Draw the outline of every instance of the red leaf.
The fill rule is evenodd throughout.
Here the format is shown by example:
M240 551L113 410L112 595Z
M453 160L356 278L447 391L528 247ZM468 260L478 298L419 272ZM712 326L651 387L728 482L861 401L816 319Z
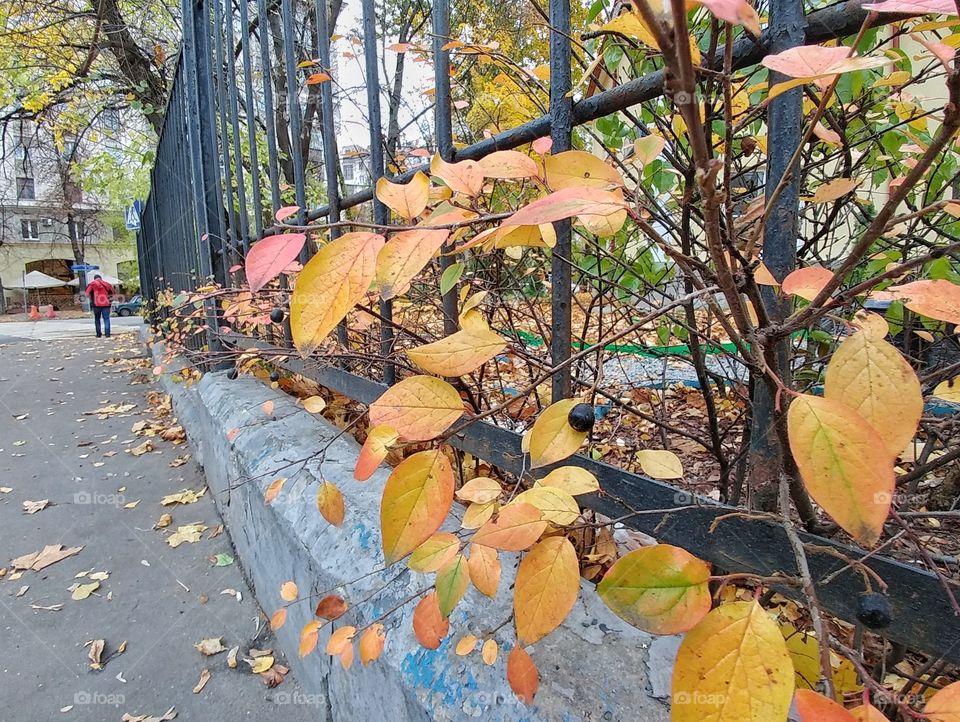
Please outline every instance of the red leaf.
M259 241L253 246L247 256L245 264L247 278L251 292L256 293L270 281L281 273L291 262L297 258L306 241L306 235L298 233L270 236Z

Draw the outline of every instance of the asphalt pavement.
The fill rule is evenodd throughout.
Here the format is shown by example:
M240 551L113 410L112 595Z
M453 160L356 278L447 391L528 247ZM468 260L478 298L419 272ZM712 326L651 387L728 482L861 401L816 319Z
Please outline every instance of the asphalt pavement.
M194 502L160 505L165 496L204 490L203 479L171 416L164 416L163 397L135 335L124 333L109 339L94 339L89 323L75 329L64 322L43 321L28 330L16 329L0 342L0 566L0 719L21 721L141 719L141 714L163 719L172 707L178 720L308 720L322 716L312 697L301 692L292 674L282 675L284 661L246 582L210 494L202 494ZM263 675L251 670L258 657L275 657ZM206 640L209 652L221 645L225 649L207 657L196 648ZM78 551L46 566L42 565L79 547ZM230 650L236 646L236 668L231 668ZM0 336L14 325L0 323Z

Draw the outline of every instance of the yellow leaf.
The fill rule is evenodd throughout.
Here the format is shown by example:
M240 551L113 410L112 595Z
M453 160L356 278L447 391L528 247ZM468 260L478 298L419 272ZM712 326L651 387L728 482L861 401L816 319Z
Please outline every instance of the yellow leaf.
M564 399L551 405L540 414L533 426L530 439L530 453L531 469L548 465L566 458L576 452L587 436L587 432L578 432L571 427L567 420L570 410L580 402L576 399Z
M649 29L641 16L637 13L630 11L620 13L617 17L601 26L600 30L607 32L616 32L639 40L649 47L659 51L659 46L653 34Z
M511 504L522 503L530 504L542 512L542 518L558 526L571 525L580 515L580 509L573 496L563 489L547 486L537 486L518 494Z
M481 653L484 663L489 666L495 664L499 650L497 642L493 639L487 639L483 644Z
M435 585L440 613L445 618L449 616L467 590L470 581L467 561L463 555L458 554L437 572Z
M680 646L673 674L672 695L672 721L677 722L767 722L787 719L794 687L792 665L782 637L776 625L755 601L724 604L710 612L698 625L688 632Z
M461 193L472 197L478 195L483 185L484 175L480 166L476 161L468 160L456 163L448 163L442 160L436 153L432 158L430 168L431 174L439 178L456 193Z
M710 570L705 563L680 548L664 544L634 550L619 559L606 573L597 587L597 594L612 611L629 624L654 634L676 634L687 631L694 626L709 612L711 605L711 593L709 587Z
M860 309L855 315L852 321L853 325L872 338L879 339L883 339L889 332L889 326L884 317L878 314Z
M841 178L836 180L828 182L818 186L813 196L801 199L807 200L813 203L824 203L836 200L854 191L863 182L862 179L850 178Z
M369 406L369 418L372 426L388 425L397 430L402 439L410 441L427 441L447 430L463 414L463 403L457 391L447 382L431 376L420 375L407 378L391 387Z
M471 543L468 565L471 580L478 591L491 598L495 597L499 583L501 568L498 552L494 549L480 545Z
M264 502L268 505L272 503L281 490L286 480L286 476L275 480L269 485L264 494Z
M499 506L498 502L494 501L481 504L479 503L473 503L468 506L464 514L461 524L462 528L467 529L477 529L487 522L497 510Z
M594 154L577 150L571 150L552 155L548 155L544 159L546 183L551 190L555 191L570 187L608 189L612 186L623 186L623 181L619 173L610 165Z
M426 175L418 170L409 182L404 184L394 183L382 176L376 183L376 195L378 199L403 218L407 220L411 220L422 213L425 209L428 201L430 184Z
M809 395L800 395L791 402L788 412L788 431L790 447L805 486L813 498L838 524L861 544L870 546L878 540L889 512L894 486L894 471L893 458L879 435L857 411L837 401Z
M892 456L897 456L914 436L923 410L923 398L920 383L913 369L896 348L881 338L876 338L863 331L848 336L837 348L826 369L824 385L824 397L844 404L859 412L880 436Z
M482 158L478 163L481 171L485 177L501 179L519 179L537 176L538 172L537 164L528 156L514 150L505 150L503 151L496 151Z
M384 625L380 623L375 623L366 629L360 638L359 647L361 663L366 666L380 657L384 648L386 635Z
M341 526L343 522L345 514L344 500L340 491L335 485L327 481L323 481L318 488L317 497L317 507L321 514L327 521L335 526Z
M502 487L496 480L486 477L477 477L469 481L456 491L456 497L462 501L480 504L485 504L495 500L502 494Z
M321 413L326 407L326 401L320 396L311 396L306 399L303 402L304 409L309 412L315 414Z
M937 385L933 391L933 395L941 399L954 403L960 403L960 375L951 379L945 380Z
M251 671L258 674L266 671L273 667L275 660L273 656L267 655L255 658L253 665L251 667Z
M597 492L600 488L597 478L590 472L580 467L574 466L564 466L552 471L537 482L541 486L557 488L565 491L573 496Z
M398 465L389 476L384 490L380 513L384 553L387 564L392 564L416 548L425 541L439 528L451 507L453 499L453 472L449 462L440 449L415 453Z
M99 580L91 583L83 584L78 585L71 594L71 599L77 601L86 599L101 586Z
M298 596L298 587L294 581L287 581L282 584L280 594L282 600L289 602L296 600Z
M386 456L390 447L399 439L399 433L390 425L379 425L369 428L365 441L358 457L354 472L354 479L364 481L370 478L376 469Z
M441 376L456 377L471 373L505 349L507 344L497 333L489 329L484 322L483 326L466 328L438 341L415 348L408 351L409 358L421 368L429 373Z
M376 278L382 299L391 299L406 292L411 282L426 266L446 241L450 231L443 229L418 228L393 234L379 252L376 263Z
M514 597L514 614L519 644L525 645L534 643L554 630L567 616L575 604L579 591L579 564L576 551L568 539L561 536L545 538L533 547L522 559L517 572Z
M645 449L637 452L636 456L644 473L656 479L678 479L683 477L683 467L681 461L673 452L666 450L657 450Z
M290 303L290 323L294 342L298 350L305 356L314 350L368 291L375 276L377 255L386 241L382 235L363 232L346 234L322 247L308 262L300 273Z
M512 503L500 510L497 516L484 524L472 537L472 543L506 551L521 551L533 545L546 529L547 521L542 518L542 512L532 505L521 503Z
M634 141L634 162L645 165L651 162L657 158L663 150L666 144L666 140L662 137L654 134L650 134Z
M470 654L476 647L478 641L477 637L471 634L467 634L458 641L455 648L455 653L459 656L465 656Z
M415 571L423 573L435 573L455 557L460 547L460 540L456 535L444 532L435 534L426 540L413 551L408 561L408 567Z

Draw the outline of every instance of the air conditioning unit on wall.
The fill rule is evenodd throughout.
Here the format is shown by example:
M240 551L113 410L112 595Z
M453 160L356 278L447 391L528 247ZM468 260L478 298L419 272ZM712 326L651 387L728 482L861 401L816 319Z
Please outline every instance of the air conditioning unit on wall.
M43 219L43 226L46 227L50 227L53 225L54 219L49 217L47 217Z

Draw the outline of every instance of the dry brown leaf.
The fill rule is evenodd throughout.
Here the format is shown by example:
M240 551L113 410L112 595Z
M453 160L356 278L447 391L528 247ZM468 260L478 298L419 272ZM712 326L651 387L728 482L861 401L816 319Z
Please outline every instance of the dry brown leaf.
M199 679L197 683L193 688L192 691L195 694L199 694L203 689L211 677L211 673L206 669L201 671Z
M88 652L88 657L91 669L98 670L102 669L103 665L101 659L105 645L105 639L96 639L91 642Z
M217 638L207 638L194 645L197 650L202 654L206 656L211 656L228 650L222 643L222 637Z

